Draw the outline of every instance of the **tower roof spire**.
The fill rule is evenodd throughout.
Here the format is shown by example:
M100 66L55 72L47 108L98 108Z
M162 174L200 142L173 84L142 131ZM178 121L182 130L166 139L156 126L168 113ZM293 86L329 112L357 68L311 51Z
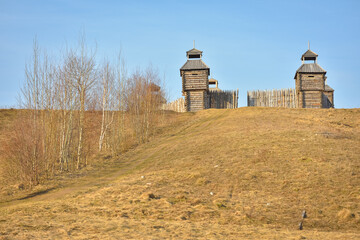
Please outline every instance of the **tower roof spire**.
M194 47L186 52L187 60L187 62L181 67L180 71L197 70L208 70L208 75L210 75L210 69L202 60L202 54L203 52L195 48L195 40L193 41Z
M191 49L188 51L186 53L188 59L199 58L201 59L202 55L202 51L199 50L195 48L195 40L193 40L193 49Z

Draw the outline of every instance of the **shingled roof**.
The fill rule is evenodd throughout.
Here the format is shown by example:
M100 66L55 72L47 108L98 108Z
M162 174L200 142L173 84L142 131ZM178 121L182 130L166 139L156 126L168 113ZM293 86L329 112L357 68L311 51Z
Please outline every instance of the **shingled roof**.
M296 72L294 79L296 78L296 74L299 73L324 73L325 75L326 71L323 68L316 63L311 63L309 64L302 64L298 69Z
M200 59L196 59L198 60L187 60L187 62L179 69L182 70L210 70L210 68Z
M333 92L335 90L328 85L325 85L325 91L329 92Z
M320 66L316 63L311 63L309 64L302 64L297 71L297 72L302 73L326 73L326 71Z
M309 49L310 50L308 50L302 55L301 60L317 60L315 59L319 56L318 55Z
M189 55L200 55L201 58L202 53L203 52L195 48L192 49L186 52L187 57L189 57Z

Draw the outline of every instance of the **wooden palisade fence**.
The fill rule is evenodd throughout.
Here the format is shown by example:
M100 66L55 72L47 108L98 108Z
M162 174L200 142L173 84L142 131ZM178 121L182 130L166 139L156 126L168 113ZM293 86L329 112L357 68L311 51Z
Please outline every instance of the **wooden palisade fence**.
M210 108L224 109L228 109L237 108L238 106L238 97L239 91L238 89L236 90L225 90L213 91L209 91L209 99L210 103L209 104Z
M221 90L219 91L210 91L206 100L206 103L208 103L206 108L228 109L237 108L238 106L238 98L239 90L231 91L225 91ZM180 98L172 102L165 104L163 104L162 109L165 110L171 110L177 112L184 112L188 111L186 109L185 102L184 98Z
M280 90L272 90L258 91L260 90L254 91L248 91L247 94L247 105L250 106L273 107L274 107L297 108L297 100L296 93L295 89L282 89Z
M185 103L184 98L180 98L172 102L165 104L163 104L162 109L165 110L169 110L177 112L186 112L185 105Z

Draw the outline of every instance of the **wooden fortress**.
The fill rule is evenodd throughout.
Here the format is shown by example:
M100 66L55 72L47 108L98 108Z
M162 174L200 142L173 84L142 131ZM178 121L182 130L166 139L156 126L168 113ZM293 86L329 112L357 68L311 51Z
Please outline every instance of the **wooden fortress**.
M295 74L295 89L291 89L256 91L248 91L247 96L248 106L278 107L303 108L334 108L334 90L326 84L327 79L326 72L317 62L318 55L312 51L309 48L301 57L302 65L297 70Z
M334 101L333 96L334 90L330 86L326 85L326 72L321 66L317 64L317 59L318 55L309 49L301 56L302 64L296 72L294 79L295 79L295 86L297 97L297 108L329 108L334 107ZM308 61L313 61L312 63L308 63Z
M202 60L202 51L194 48L186 52L187 61L180 69L180 75L182 78L182 92L185 99L185 110L187 111L194 112L205 109L212 108L237 108L238 104L238 91L223 91L218 88L218 81L211 78L209 82L210 69ZM209 84L214 84L217 86L214 88L209 88Z

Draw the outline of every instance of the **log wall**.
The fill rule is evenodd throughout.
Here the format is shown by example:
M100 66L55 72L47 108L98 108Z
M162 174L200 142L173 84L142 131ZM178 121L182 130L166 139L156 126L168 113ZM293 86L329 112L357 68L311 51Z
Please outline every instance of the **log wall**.
M332 108L334 107L333 92L331 91L325 91L323 94L323 107L326 108Z
M324 74L300 74L300 90L324 90L325 86L324 84L325 82Z
M298 98L298 108L322 108L328 106L327 100L325 100L323 96L323 92L325 88L325 73L297 73L296 80L296 84L295 82Z
M325 74L321 73L307 73L309 74L301 73L297 73L296 80L294 81L296 81L295 85L297 90L301 91L305 91L309 90L311 91L316 90L323 91L325 88Z
M199 90L204 90L208 91L209 87L208 80L208 70L194 70L190 71L184 71L183 70L182 75L183 93L184 91Z
M185 106L186 110L192 112L196 112L205 109L209 108L208 105L208 95L206 91L204 90L199 90L197 91L189 91L185 92Z
M320 91L304 91L300 93L302 96L302 107L305 108L322 108L322 92Z

